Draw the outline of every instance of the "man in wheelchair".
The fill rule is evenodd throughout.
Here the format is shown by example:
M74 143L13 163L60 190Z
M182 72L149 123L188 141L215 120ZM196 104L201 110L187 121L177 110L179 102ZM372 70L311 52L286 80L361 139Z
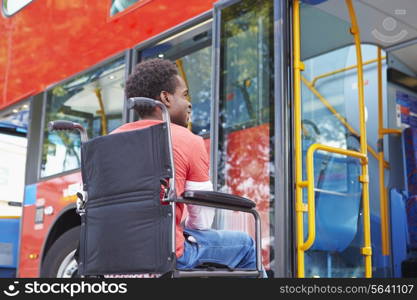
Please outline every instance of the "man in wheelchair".
M187 190L214 190L209 178L209 158L202 138L194 134L187 128L190 118L192 104L187 100L188 89L184 81L180 76L175 64L170 61L161 59L151 59L138 64L126 82L125 92L127 98L140 97L145 97L157 100L163 103L167 109L171 120L171 128L173 155L175 168L175 184L177 197ZM211 229L215 208L181 203L176 203L176 245L177 269L192 269L202 265L221 266L232 269L256 269L256 254L254 241L248 234L241 232ZM111 133L117 133L146 128L162 122L162 110L158 107L143 107L139 110L135 108L140 117L139 121L125 124ZM185 213L185 204L188 214L185 219L184 228L180 225Z

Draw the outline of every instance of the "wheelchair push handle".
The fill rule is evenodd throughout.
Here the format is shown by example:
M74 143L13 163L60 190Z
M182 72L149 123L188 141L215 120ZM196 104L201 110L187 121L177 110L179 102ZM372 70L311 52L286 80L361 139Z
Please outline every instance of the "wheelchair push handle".
M48 123L48 129L51 131L62 131L69 130L67 131L77 130L80 132L81 140L83 143L88 141L88 136L86 131L84 127L78 123L73 122L65 120L55 120L57 121L52 121Z
M163 120L168 123L170 123L170 119L168 111L165 105L161 102L150 98L144 97L132 97L134 98L129 98L127 104L128 109L135 109L136 111L149 112L153 110L158 106L162 111Z
M59 120L57 121L53 121L49 122L48 127L48 128L50 131L57 130L74 130L76 127L76 123L69 121L63 120Z
M146 109L150 108L153 109L158 105L157 101L150 98L142 97L136 97L132 98L129 98L128 101L128 109L136 109L140 110L144 108Z

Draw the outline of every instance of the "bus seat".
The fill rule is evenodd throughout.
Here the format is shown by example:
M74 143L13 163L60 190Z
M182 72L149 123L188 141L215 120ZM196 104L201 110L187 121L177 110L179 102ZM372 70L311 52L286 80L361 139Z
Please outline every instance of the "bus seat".
M408 193L408 197L405 205L407 218L409 245L407 259L403 261L401 266L402 276L414 278L417 276L417 198L417 128L411 128L413 127L404 129L402 137L403 139L404 150L406 187Z
M409 241L411 249L417 249L417 128L406 128L403 133L406 173L406 177L408 193L408 197L406 205L407 218L409 234Z
M394 277L401 277L401 265L402 261L406 259L407 255L407 242L408 236L406 212L405 203L406 197L402 193L395 189L391 189L390 194L390 210L392 231L391 232L392 246L392 250L394 270Z
M403 131L403 135L405 158L406 174L407 188L409 195L417 195L417 128L407 128Z
M358 229L358 220L360 212L361 194L361 185L358 180L360 173L360 164L359 160L348 157L340 157L327 153L325 154L318 152L315 156L314 162L315 166L315 185L316 189L315 196L316 230L316 238L311 250L334 251L340 252L346 249L356 236Z
M406 204L406 211L408 227L408 235L409 239L408 248L407 259L403 260L401 265L401 269L402 277L411 278L417 278L417 195L412 195L408 197Z
M392 264L388 260L390 257L382 255L382 249L381 230L380 232L381 224L381 220L379 212L375 213L371 212L370 217L371 240L372 254L372 266L375 273L386 272L382 270L388 267L386 266ZM358 259L359 252L356 250L363 247L363 218L359 218L358 223L358 234L357 234L349 247L353 247L355 250L355 255L346 256L345 260L346 259L353 265L357 263Z
M371 236L372 258L372 264L373 268L377 271L382 270L387 267L387 256L382 255L382 242L380 229L381 227L381 219L379 213L375 214L371 212L370 217ZM358 235L359 240L358 245L360 248L363 243L363 232L362 229ZM363 220L361 217L359 223L359 228L363 228Z
M407 199L406 208L407 220L408 224L409 242L410 248L416 251L417 251L417 195L412 195Z

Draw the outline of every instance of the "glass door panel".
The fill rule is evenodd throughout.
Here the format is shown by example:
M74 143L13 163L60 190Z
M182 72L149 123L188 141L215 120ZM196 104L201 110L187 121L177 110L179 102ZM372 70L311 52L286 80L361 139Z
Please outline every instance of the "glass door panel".
M218 165L217 188L221 191L246 197L257 203L257 209L261 216L262 223L263 265L269 270L269 264L274 258L272 249L273 237L271 218L274 198L274 170L273 166L274 156L273 152L274 126L273 43L273 1L241 1L221 10L219 76L219 118ZM253 217L247 214L228 211L221 211L216 217L216 227L222 229L246 231L253 236Z
M360 151L358 111L358 101L356 68L350 72L341 72L325 78L320 76L348 67L351 63L356 64L355 48L345 46L353 44L353 38L350 32L350 22L329 14L319 6L300 4L301 45L301 59L304 65L301 75L301 126L302 180L314 180L314 225L308 218L308 214L303 212L303 240L307 241L311 230L315 230L315 237L310 247L304 253L304 277L364 277L364 258L361 252L363 246L362 195L362 185L359 179L361 172L361 160L357 157L347 156L343 150ZM307 189L303 189L302 203L307 207ZM318 151L312 152L311 161L307 159L309 151L316 147ZM307 171L310 166L314 169L311 178Z

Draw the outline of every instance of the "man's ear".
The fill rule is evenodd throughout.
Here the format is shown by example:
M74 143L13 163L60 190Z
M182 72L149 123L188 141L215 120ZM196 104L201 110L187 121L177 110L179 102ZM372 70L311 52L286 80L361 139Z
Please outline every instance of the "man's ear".
M169 93L165 91L161 91L160 96L161 102L168 108L170 107L171 103L171 97Z

